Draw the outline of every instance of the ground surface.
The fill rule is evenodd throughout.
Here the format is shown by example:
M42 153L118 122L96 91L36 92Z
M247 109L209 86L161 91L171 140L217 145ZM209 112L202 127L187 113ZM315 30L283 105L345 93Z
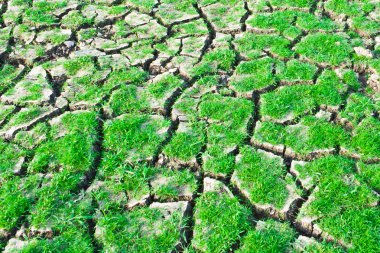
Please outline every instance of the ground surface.
M265 1L209 0L101 0L97 1L57 0L0 0L0 248L6 252L372 252L380 250L380 215L379 202L380 180L380 59L380 2L375 0L269 0Z

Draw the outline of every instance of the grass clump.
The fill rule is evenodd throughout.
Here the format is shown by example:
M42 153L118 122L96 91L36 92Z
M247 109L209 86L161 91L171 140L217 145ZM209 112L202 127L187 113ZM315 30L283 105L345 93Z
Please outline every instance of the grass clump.
M147 112L150 109L148 101L140 97L138 93L138 87L134 85L122 85L121 88L112 93L108 105L110 109L110 113L114 116L118 116L127 113Z
M195 122L185 126L187 127L186 131L176 132L169 143L165 146L163 151L165 155L172 159L177 160L184 162L189 162L193 160L200 154L201 150L204 145L205 141L205 124L202 122Z
M271 5L276 6L287 6L296 7L305 8L309 8L313 2L312 0L294 0L296 1L288 0L270 0Z
M64 231L61 235L55 236L52 240L48 239L36 238L30 240L21 250L21 252L29 253L30 252L48 252L55 253L64 252L68 252L89 253L94 251L91 240L90 236L85 232L87 231L79 230L79 231L73 228Z
M13 66L8 64L5 64L1 67L0 72L0 93L3 93L7 88L11 87L12 83L13 80L19 75L20 71Z
M368 184L371 187L377 191L380 191L380 164L366 164L360 161L357 165L360 174L363 178Z
M194 237L192 241L193 247L204 252L224 252L229 249L240 237L243 232L249 229L249 210L241 205L239 203L236 198L232 198L226 193L219 194L215 192L205 192L197 199L195 209L195 218Z
M273 157L264 152L255 150L247 146L240 149L241 157L237 164L234 176L239 183L239 187L243 190L248 192L250 201L255 204L270 204L279 209L283 207L289 194L286 188L286 183L282 178L286 173L286 169L281 158L274 156Z
M28 168L28 172L35 173L49 171L54 171L58 168L70 171L77 171L83 172L88 171L94 160L96 155L96 153L93 146L97 140L97 134L96 130L97 124L97 113L84 111L80 113L69 113L63 115L59 124L55 126L52 126L51 136L53 136L64 133L62 138L56 139L51 139L36 149L36 153Z
M9 230L15 228L18 224L20 217L27 211L31 204L31 200L26 195L22 186L20 178L15 177L5 181L3 181L0 190L0 207L2 208L2 212L0 214L0 228L5 230Z
M297 85L281 87L274 91L267 93L262 96L262 104L261 111L262 115L268 116L271 118L281 120L290 120L310 113L318 107L323 105L334 109L343 103L343 97L344 93L347 89L347 87L332 70L325 70L318 79L316 85ZM303 98L301 99L293 99L296 97Z
M179 210L175 210L167 214L165 211L158 208L144 207L135 209L129 212L110 212L99 218L97 222L97 226L100 230L96 236L98 240L106 251L113 250L124 252L167 252L173 249L179 241L182 236L180 232L186 221Z
M363 118L371 116L375 111L376 110L376 106L373 101L373 100L360 93L353 93L348 97L347 102L347 104L344 110L340 113L340 117L348 119L355 127Z
M78 30L79 28L87 25L91 25L92 21L90 18L87 18L82 15L79 11L75 10L73 10L63 17L61 22L64 27L74 30Z
M196 77L200 77L206 75L212 74L216 74L220 71L224 71L226 72L230 71L232 67L236 60L236 56L234 51L230 49L219 48L208 53L203 57L202 61L199 65L195 66L193 70L192 71L192 76Z
M339 35L334 35L321 33L317 33L306 36L301 42L296 45L295 50L298 53L318 63L322 63L329 64L333 66L337 66L343 63L349 62L352 49L347 40Z
M318 189L314 191L312 201L301 209L300 213L301 217L305 216L319 217L317 224L325 231L331 235L347 244L352 243L354 252L363 252L363 243L366 242L366 252L372 252L378 245L377 234L378 227L375 216L377 212L375 208L371 207L378 199L374 194L358 176L354 175L355 167L354 161L344 157L338 156L328 156L323 158L317 159L301 168L301 177L306 174L318 185Z
M269 86L275 84L275 80L272 69L273 71L275 61L271 58L264 58L240 63L236 69L235 73L230 82L230 85L238 92L247 92L261 89Z
M277 76L281 81L290 82L298 82L302 81L307 82L311 82L317 70L317 67L308 63L304 63L297 60L291 60L286 63L286 65L279 65L276 69L278 73Z
M341 127L333 124L323 119L319 119L312 116L307 116L301 119L300 124L293 126L288 126L286 129L286 139L285 144L290 147L294 151L302 155L306 155L311 152L317 150L334 148L338 145L343 143L349 139L347 132Z
M118 118L105 122L104 146L105 150L102 162L102 166L104 170L113 170L122 166L127 162L137 162L143 160L149 160L155 155L161 143L167 136L167 130L170 124L170 122L159 116L138 115L128 114Z
M305 30L312 31L321 31L319 30L328 31L332 31L338 28L339 26L330 19L325 17L321 18L309 13L299 12L297 16L296 25Z
M13 127L22 125L27 123L37 118L43 114L44 113L48 111L48 108L41 107L37 106L30 106L32 107L27 107L22 109L18 112L13 115L8 122L4 126L2 130L8 130Z
M248 122L252 114L253 106L251 101L241 98L224 97L218 94L208 94L203 96L199 108L199 116L208 120L210 124L207 129L207 137L208 143L206 151L203 156L204 164L203 169L215 175L225 175L233 171L234 165L234 157L232 153L238 146L242 144L244 140L248 135L246 130ZM234 107L234 111L230 109Z
M304 116L298 124L294 125L284 126L281 124L269 122L259 122L253 137L254 141L262 143L268 143L272 145L279 145L284 144L289 152L294 152L300 156L307 155L314 151L320 150L331 149L335 148L337 145L341 145L349 140L349 134L341 127L331 123L322 118L320 119L313 116Z
M155 181L152 182L152 193L155 197L161 201L168 200L178 200L182 197L189 198L197 190L197 186L196 179L193 173L186 169L184 170L173 170L165 168L162 168L160 173L156 176Z
M148 94L147 95L152 97L156 99L163 99L166 97L170 96L170 94L174 92L174 90L182 87L183 83L183 82L180 78L176 76L171 74L161 76L158 80L153 81L152 83L148 84L147 89Z
M353 147L352 148L356 151L365 159L378 158L380 157L380 121L377 119L372 117L368 117L363 119L361 123L353 130L352 142L346 145Z
M59 22L58 18L52 13L55 11L61 8L63 8L67 6L67 2L65 1L49 2L41 1L39 2L34 2L32 8L29 8L25 10L24 18L24 22L27 22L37 26L46 25L51 25Z
M243 238L242 242L242 246L236 252L240 253L247 252L261 252L265 253L278 252L287 252L291 249L292 243L296 234L294 230L286 223L282 223L272 220L268 220L264 222L260 221L256 224L256 229L249 231L247 235Z
M308 85L299 85L295 86L288 86L282 87L272 92L267 93L262 96L262 102L260 110L262 115L265 115L275 119L283 119L283 120L296 118L303 115L311 113L315 109L317 105L313 96L312 91L312 87ZM293 99L297 97L303 99Z
M273 29L277 31L283 35L288 38L295 39L300 35L302 31L298 28L292 25L296 16L298 15L298 12L286 10L282 11L266 14L256 14L252 19L247 20L247 24L261 29Z
M263 55L263 50L269 47L269 51L275 55L282 59L287 59L293 56L294 52L290 48L291 44L289 40L277 35L258 35L251 33L245 33L241 36L236 38L235 42L238 50L240 54L241 54L249 59L255 59Z
M203 96L201 102L199 106L199 117L206 118L212 121L226 123L230 122L233 126L240 127L246 124L252 113L253 107L252 102L242 98L224 97L218 94L208 94ZM230 109L234 107L234 110Z
M261 143L270 143L273 145L280 145L285 143L285 139L286 135L285 130L285 126L275 123L268 121L258 121L256 125L256 128L254 133L253 140L257 141Z

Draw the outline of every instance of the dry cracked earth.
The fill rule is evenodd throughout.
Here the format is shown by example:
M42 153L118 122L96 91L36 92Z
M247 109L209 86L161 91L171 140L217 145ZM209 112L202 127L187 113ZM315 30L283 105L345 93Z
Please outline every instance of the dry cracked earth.
M168 0L0 0L0 249L4 252L319 252L380 252L380 213L379 204L380 182L380 2L376 0L186 0L182 1Z

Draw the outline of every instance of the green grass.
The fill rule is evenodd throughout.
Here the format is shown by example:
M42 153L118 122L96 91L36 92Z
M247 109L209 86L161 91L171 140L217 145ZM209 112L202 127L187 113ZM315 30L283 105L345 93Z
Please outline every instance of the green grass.
M185 162L191 161L191 160L196 158L196 156L200 154L201 150L205 143L205 134L204 130L205 126L202 122L194 122L186 125L187 131L183 132L176 132L169 143L165 147L163 151L169 158Z
M208 94L202 97L202 101L199 106L199 116L207 118L212 121L221 122L225 123L230 122L234 126L241 127L246 123L250 116L253 109L253 103L245 99L240 98L224 97L220 95L216 94ZM229 108L235 108L233 111Z
M290 41L280 36L276 35L258 35L251 33L243 33L243 35L236 38L235 43L237 47L236 47L240 54L249 59L255 59L262 55L262 50L268 48L271 53L277 56L281 59L287 59L293 56L294 52L290 48Z
M280 65L276 70L280 73L276 75L280 80L288 82L312 81L315 74L317 70L317 67L313 65L306 63L301 62L297 60L291 60L282 66Z
M0 243L0 251L21 252L210 252L378 252L380 224L379 216L380 102L378 79L380 72L380 54L378 14L380 4L373 0L266 0L250 1L228 0L121 0L49 0L0 0ZM21 249L12 248L17 241Z
M273 71L275 60L268 58L261 58L263 59L254 60L240 63L237 67L234 75L231 79L230 84L237 92L245 92L257 90L267 87L271 85L274 85L275 81L274 74L273 76Z
M147 91L149 95L150 96L157 99L162 99L171 94L169 93L172 92L176 89L181 87L183 85L183 81L178 77L170 74L163 76L156 81L152 83L147 86Z
M8 122L4 125L3 130L8 130L13 127L19 126L27 123L35 119L40 116L44 113L48 111L48 109L46 108L35 106L33 106L28 108L24 108L18 112L13 115Z
M97 124L96 113L92 112L84 112L80 113L70 113L63 116L61 120L60 126L53 126L51 135L55 136L61 126L67 133L61 138L48 141L36 149L36 153L28 168L29 173L33 173L49 171L54 171L60 167L63 169L70 171L78 171L83 172L87 171L92 164L96 155L93 146L97 140L96 131Z
M295 19L295 17L299 15L298 12L285 10L280 12L275 12L268 14L260 14L256 15L251 19L247 20L247 24L262 29L273 29L282 34L285 38L295 39L300 35L302 31L298 28L292 25Z
M249 229L249 210L241 205L239 203L236 198L232 198L225 193L219 194L215 192L205 192L197 199L195 209L195 217L194 237L192 241L192 246L204 252L226 252L240 237L243 232Z
M25 253L40 252L52 252L56 253L61 252L78 252L82 253L93 252L94 249L91 240L90 235L86 234L86 230L82 231L71 228L64 232L60 235L53 238L53 240L45 239L35 239L30 240L26 246L22 248L21 252Z
M139 96L138 92L138 88L134 85L122 85L121 88L113 92L110 98L108 105L110 109L113 116L118 116L127 113L135 113L145 111L145 112L150 111L149 102Z
M234 51L229 49L224 49L220 48L206 54L200 64L194 67L192 71L192 75L195 77L200 77L209 74L215 74L219 72L220 71L229 71L233 65L236 60L236 56Z
M84 26L87 25L91 25L92 21L91 19L85 17L78 11L71 11L66 15L65 15L61 22L64 27L67 28L74 30L78 30L79 28Z
M276 252L286 252L291 249L292 243L296 234L294 230L286 223L282 223L272 220L268 220L264 222L259 222L256 226L256 230L249 231L247 235L243 238L242 242L242 246L237 250L238 253L249 252L263 252L267 253Z
M166 131L160 131L169 127L170 122L160 117L153 117L146 115L138 115L128 114L119 118L105 122L104 146L105 150L102 165L103 169L112 171L123 165L126 161L133 162L148 159L155 155L161 143L165 139L167 135Z
M27 198L25 194L22 190L21 180L18 178L13 178L2 183L0 191L0 206L2 207L2 211L0 215L0 228L2 229L9 230L16 227L18 223L20 216L24 214L28 209L31 203L31 200Z
M262 152L258 151L246 146L240 150L241 157L236 167L235 174L236 178L240 183L240 189L248 192L250 201L254 204L270 204L281 210L289 194L286 188L286 182L282 178L286 173L286 169L280 157L272 157Z
M361 252L365 249L371 252L378 246L376 231L377 228L375 214L379 211L370 206L378 199L372 191L359 177L354 175L355 168L354 161L344 157L336 156L329 156L318 159L299 168L301 177L306 175L310 177L313 183L317 184L318 188L314 191L312 201L301 209L301 215L308 215L321 217L317 223L321 228L331 234L337 239L342 239L346 243L352 243L354 247L352 250L356 252ZM366 246L363 249L364 241Z
M365 96L360 93L354 93L349 96L347 100L347 104L344 110L340 113L340 117L348 119L355 127L363 118L370 116L374 113L376 109L376 105L375 105L373 100Z
M3 65L0 71L0 94L12 85L12 79L13 81L15 77L16 78L19 73L19 70L15 68L15 67L7 64Z
M325 63L333 66L337 66L343 63L346 63L350 61L350 55L352 51L351 47L346 39L339 35L334 35L319 33L306 36L301 42L296 45L295 50L297 53L308 58L309 58L317 63Z
M352 142L346 144L351 147L361 155L362 155L364 159L368 159L380 156L380 120L370 117L366 117L368 118L363 119L361 123L353 130Z
M360 174L363 178L368 184L371 187L377 191L379 191L380 189L380 165L378 164L366 164L362 162L358 162L358 164L357 165L360 172Z
M168 169L163 167L161 170L162 172L157 175L157 181L152 188L152 194L161 201L170 200L178 200L181 195L181 191L185 189L189 191L189 195L195 193L197 189L196 179L193 173L186 169L181 171ZM161 184L160 180L164 180Z
M185 226L186 222L179 211L174 211L167 216L164 216L164 212L157 208L152 208L144 207L128 212L111 212L105 214L97 220L97 226L101 229L101 233L96 237L105 251L114 250L121 252L168 252L178 243L181 236L180 229Z
M254 134L253 140L263 143L266 142L275 145L284 144L297 154L302 155L300 156L307 155L314 151L322 149L331 149L343 144L350 140L350 136L341 126L333 124L323 119L319 119L313 116L306 116L301 119L299 124L286 126L277 123L267 122L261 122L257 125L257 129Z

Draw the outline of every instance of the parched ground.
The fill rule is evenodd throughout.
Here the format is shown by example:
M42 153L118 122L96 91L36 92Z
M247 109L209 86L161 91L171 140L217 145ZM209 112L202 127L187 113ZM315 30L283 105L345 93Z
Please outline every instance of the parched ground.
M380 2L376 0L144 0L0 0L0 249L6 252L237 252L380 252L380 211L379 204L380 182Z

